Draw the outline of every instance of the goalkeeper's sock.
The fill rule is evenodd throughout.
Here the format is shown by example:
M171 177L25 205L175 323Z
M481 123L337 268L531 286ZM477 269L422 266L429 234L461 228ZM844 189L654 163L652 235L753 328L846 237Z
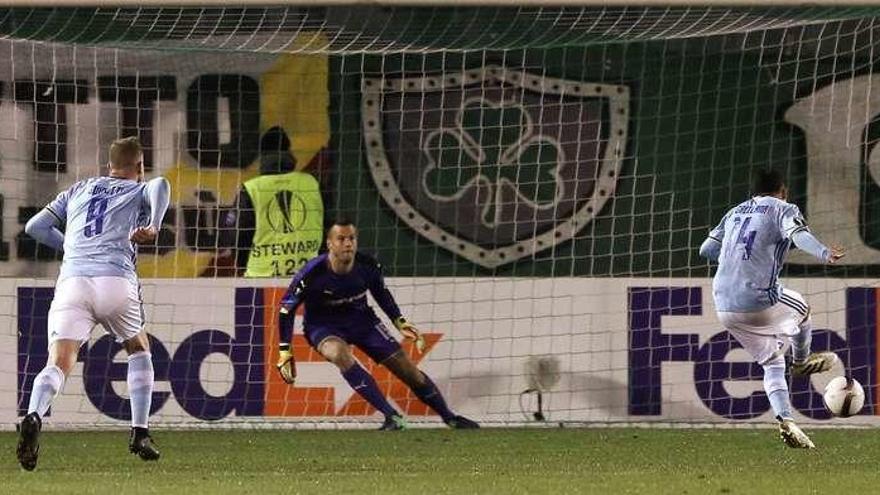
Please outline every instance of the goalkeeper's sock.
M799 325L800 331L792 337L793 344L792 355L794 362L802 362L807 359L810 353L811 342L812 338L812 327L811 320L807 319Z
M415 395L424 403L436 412L444 421L448 421L454 418L455 414L451 411L442 395L432 380L427 375L423 373L426 384L421 387L412 389Z
M128 357L127 385L130 397L131 415L131 426L138 428L147 428L154 381L154 371L150 352L142 351L133 354Z
M65 378L61 369L54 365L47 365L35 378L29 402L28 413L36 413L40 418L44 417L63 385Z
M342 375L350 386L370 404L385 416L399 415L398 411L387 401L381 392L372 376L357 363L356 363L343 372Z

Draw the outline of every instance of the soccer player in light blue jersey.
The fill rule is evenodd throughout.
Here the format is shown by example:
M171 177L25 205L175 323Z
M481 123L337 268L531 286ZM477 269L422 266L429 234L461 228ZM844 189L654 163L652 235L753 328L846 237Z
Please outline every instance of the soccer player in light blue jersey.
M144 321L143 305L135 265L138 244L154 242L169 203L170 187L163 177L143 183L142 148L136 137L118 139L110 147L109 175L80 181L61 193L27 223L25 231L39 242L63 251L63 259L48 317L49 355L47 365L35 378L31 392L28 412L21 422L17 456L22 468L32 470L36 467L39 451L39 436L43 418L75 365L79 349L89 338L92 328L98 323L121 343L129 354L127 381L131 406L131 430L129 450L144 460L157 460L160 454L149 435L148 422L154 378L153 366Z
M700 247L700 255L719 264L713 282L713 294L718 318L727 331L731 333L764 369L764 387L779 424L781 438L787 445L797 448L814 448L813 442L794 422L785 373L784 353L792 342L792 374L807 375L830 370L839 359L834 352L810 353L812 327L809 306L801 295L780 285L779 275L786 255L792 245L829 264L833 264L845 254L842 247L828 248L812 235L798 207L787 202L787 189L780 173L776 171L760 171L755 175L754 197L730 209Z

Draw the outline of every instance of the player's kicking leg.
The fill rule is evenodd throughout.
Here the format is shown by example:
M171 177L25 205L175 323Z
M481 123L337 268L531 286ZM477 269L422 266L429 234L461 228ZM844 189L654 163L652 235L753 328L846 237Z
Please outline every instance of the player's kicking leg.
M451 411L441 393L432 380L424 372L420 371L402 350L399 350L381 362L391 371L391 372L405 383L421 401L433 409L449 427L456 429L474 429L479 428L479 424L472 420Z
M39 439L43 418L54 400L61 390L65 381L65 377L69 375L76 362L78 351L82 343L80 340L58 339L51 343L49 349L49 358L46 366L35 378L31 392L27 415L22 420L19 427L19 438L17 448L17 457L20 464L23 468L29 471L36 467L40 448Z
M320 338L316 348L321 355L339 368L343 376L352 389L362 397L371 405L386 417L380 431L394 431L407 429L407 425L404 418L385 398L372 376L354 359L349 345L339 337L332 335Z
M811 320L808 316L799 326L800 332L792 337L792 359L791 370L793 374L802 376L829 371L840 360L836 353L832 352L824 352L810 353L812 330Z
M763 368L764 374L763 381L764 389L779 425L780 437L785 444L794 448L814 448L813 441L795 424L786 375L783 341L776 336L756 333L742 328L749 328L748 322L766 323L771 313L751 315L718 312L719 319L728 331Z
M791 318L799 322L797 332L792 335L792 361L791 370L793 374L802 376L829 371L834 365L840 361L838 356L833 352L825 352L811 353L812 327L809 306L804 299L798 292L788 289L783 289L778 304L787 308Z
M160 452L156 447L149 432L148 421L151 403L154 380L154 371L146 331L140 331L137 335L125 341L124 346L129 355L128 362L127 382L130 399L131 413L131 427L129 443L129 451L146 461L159 460Z

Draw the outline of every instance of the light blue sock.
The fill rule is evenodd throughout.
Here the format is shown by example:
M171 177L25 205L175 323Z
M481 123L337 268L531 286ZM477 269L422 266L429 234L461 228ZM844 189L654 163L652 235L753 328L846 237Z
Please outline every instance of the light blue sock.
M131 427L147 428L154 381L154 371L150 352L138 352L129 356L128 365L127 382L131 408Z
M793 417L787 382L785 378L785 367L784 362L780 356L773 364L764 366L764 388L776 417L784 419L792 419Z
M768 397L774 412L777 417L784 419L793 419L792 408L790 401L788 390L776 390L769 395Z
M54 365L47 365L36 377L31 392L28 410L28 414L36 412L41 418L45 416L53 401L63 386L65 377L60 368Z
M795 362L802 362L809 356L812 337L812 327L811 320L809 318L799 325L800 332L792 337L793 344L792 355Z

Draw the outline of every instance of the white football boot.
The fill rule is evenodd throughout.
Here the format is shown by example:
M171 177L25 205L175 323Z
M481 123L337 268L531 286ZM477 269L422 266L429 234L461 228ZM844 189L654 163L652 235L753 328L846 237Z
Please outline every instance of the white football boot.
M784 443L790 447L795 448L813 449L815 446L809 437L790 419L781 419L779 425L780 437Z

